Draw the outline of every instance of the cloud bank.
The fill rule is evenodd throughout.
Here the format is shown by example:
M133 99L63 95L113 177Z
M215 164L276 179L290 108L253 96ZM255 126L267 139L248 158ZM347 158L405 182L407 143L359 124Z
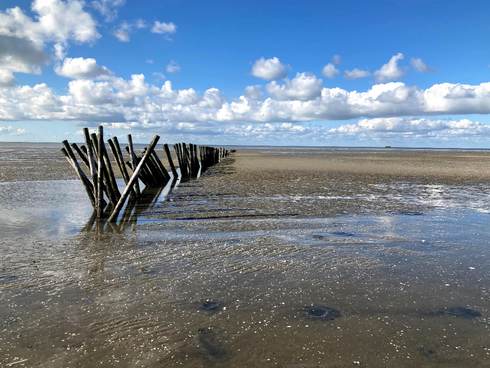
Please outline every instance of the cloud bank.
M227 100L218 88L210 88L201 93L193 89L175 89L169 80L160 85L149 84L142 74L133 75L129 80L110 75L106 68L98 66L94 59L66 59L58 71L71 78L81 76L85 78L70 80L66 94L57 94L44 83L31 86L13 86L0 88L0 120L10 121L23 120L74 120L130 123L142 126L167 122L250 122L261 123L284 122L297 122L409 116L471 114L490 114L490 81L476 85L447 83L435 84L426 89L406 85L402 82L392 82L374 85L365 91L347 90L335 87L331 88L323 86L323 81L310 73L298 73L294 78L266 83L264 92L259 85L247 87L243 94L236 99ZM103 74L102 80L92 79Z

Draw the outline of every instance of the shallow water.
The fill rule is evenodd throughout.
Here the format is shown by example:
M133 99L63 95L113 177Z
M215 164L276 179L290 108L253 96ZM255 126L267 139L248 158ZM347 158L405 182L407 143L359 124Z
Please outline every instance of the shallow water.
M260 182L235 181L242 173L233 158L208 171L201 179L179 185L169 194L161 193L149 207L141 205L136 217L126 225L100 232L85 230L92 211L81 187L75 180L16 182L0 183L0 292L0 366L51 367L269 367L488 367L490 360L490 252L489 248L490 186L483 184L454 184L372 180L345 182L342 188L330 186L329 176L285 182L281 175L269 172L266 181L277 183L271 188L260 187Z

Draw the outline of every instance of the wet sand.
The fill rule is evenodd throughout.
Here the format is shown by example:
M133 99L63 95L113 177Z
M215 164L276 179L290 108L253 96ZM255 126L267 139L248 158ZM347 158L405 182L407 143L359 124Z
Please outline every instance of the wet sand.
M92 213L84 192L54 147L47 145L38 157L39 146L19 156L14 145L0 160L0 232L4 235L0 245L0 366L38 367L355 367L487 367L490 359L489 331L490 299L490 259L488 222L490 214L490 154L485 152L368 150L272 149L241 150L196 181L183 183L148 207L141 206L137 219L121 228L103 232L82 231Z

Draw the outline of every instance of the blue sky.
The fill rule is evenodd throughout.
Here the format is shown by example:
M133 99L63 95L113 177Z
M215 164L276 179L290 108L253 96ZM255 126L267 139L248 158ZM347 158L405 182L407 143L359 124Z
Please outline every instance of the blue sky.
M490 34L490 3L483 1L408 1L396 0L374 1L152 1L138 2L130 0L50 0L16 1L4 0L0 5L0 141L58 141L65 138L77 139L81 127L104 123L110 134L125 135L130 129L141 142L158 132L168 141L191 140L200 143L306 145L380 145L466 147L490 147L490 49L487 44Z

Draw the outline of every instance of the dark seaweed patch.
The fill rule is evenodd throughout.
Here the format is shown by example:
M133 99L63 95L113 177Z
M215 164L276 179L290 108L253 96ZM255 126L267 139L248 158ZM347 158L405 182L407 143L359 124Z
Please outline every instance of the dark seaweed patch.
M465 307L447 307L428 313L428 315L433 316L450 316L467 319L471 319L481 317L481 313L477 310Z
M210 299L206 299L202 301L199 306L199 309L208 312L215 312L221 310L223 306L221 302L214 300Z
M437 315L444 315L458 317L458 318L471 319L481 317L481 313L478 311L470 308L464 307L447 307L449 308L444 308L439 310L434 313Z
M310 306L303 307L303 310L306 316L311 319L326 320L333 320L340 317L341 315L340 311L336 309L330 307L318 305L314 305Z

